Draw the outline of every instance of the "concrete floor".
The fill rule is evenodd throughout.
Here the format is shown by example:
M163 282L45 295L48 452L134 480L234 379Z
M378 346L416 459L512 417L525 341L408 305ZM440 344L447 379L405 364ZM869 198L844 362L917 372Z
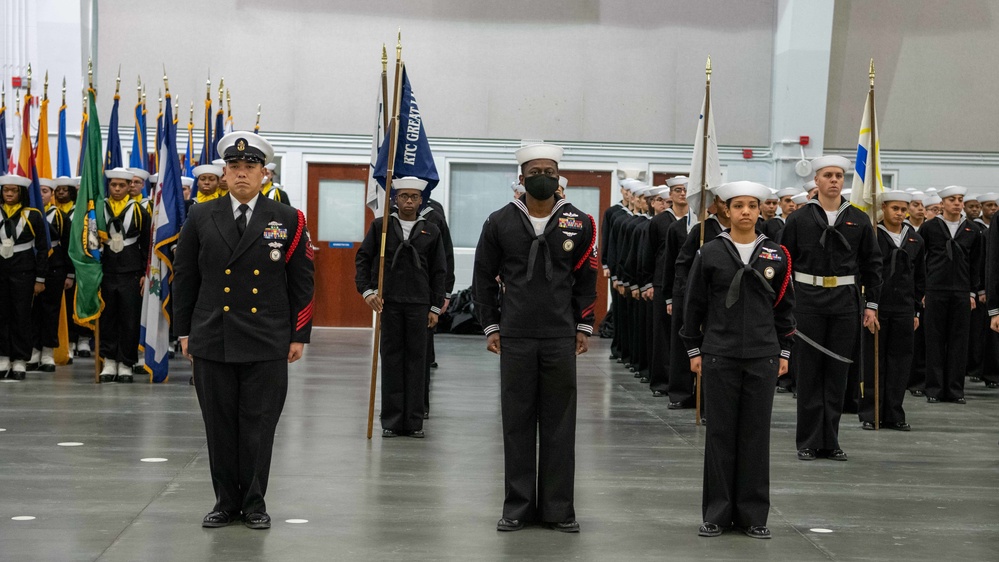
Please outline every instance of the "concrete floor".
M844 417L840 437L850 462L797 462L794 447L794 400L786 394L776 396L771 453L773 541L758 541L734 533L710 540L695 536L700 517L703 429L695 426L692 411L672 411L608 357L608 341L591 338L591 352L580 359L575 509L583 532L573 536L539 528L504 534L495 532L503 495L497 358L484 350L484 338L439 336L427 439L380 439L364 439L370 354L370 330L317 330L303 360L293 365L288 399L278 430L267 501L275 525L270 531L251 531L240 525L212 530L200 528L200 519L213 505L203 425L186 363L176 359L172 378L164 385L92 385L92 361L82 359L52 375L29 374L27 381L0 383L0 557L0 561L271 560L799 560L999 560L999 393L969 382L968 405L928 404L923 399L906 399L912 433L862 431L854 416Z

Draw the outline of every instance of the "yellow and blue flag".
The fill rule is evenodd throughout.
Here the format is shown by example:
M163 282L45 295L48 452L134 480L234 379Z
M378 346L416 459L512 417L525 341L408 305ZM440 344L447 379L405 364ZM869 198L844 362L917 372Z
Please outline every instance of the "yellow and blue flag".
M850 203L862 211L869 212L875 207L878 195L884 191L881 169L879 137L876 127L876 113L874 103L874 93L872 88L868 94L860 130Z

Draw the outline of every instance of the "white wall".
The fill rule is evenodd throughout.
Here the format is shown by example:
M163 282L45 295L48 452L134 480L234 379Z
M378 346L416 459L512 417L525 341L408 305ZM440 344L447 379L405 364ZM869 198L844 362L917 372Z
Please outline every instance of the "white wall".
M118 62L129 85L137 73L157 87L162 63L166 64L173 93L180 96L182 110L194 99L200 106L209 69L214 83L223 75L232 91L237 128L253 125L257 104L262 104L262 131L370 134L383 42L388 44L392 61L397 27L402 26L404 55L430 136L472 138L529 138L605 142L690 143L695 132L688 116L700 109L706 56L713 56L717 132L722 143L759 146L768 144L771 54L773 39L774 0L661 0L642 2L626 0L372 0L361 2L350 0L174 0L168 3L150 0L107 0L100 3L99 53L101 92L110 91Z
M882 147L895 150L999 151L999 113L996 109L996 93L999 88L999 74L994 70L998 57L999 0L962 0L958 2L942 2L938 0L838 0L836 4L826 117L826 146L855 149L868 83L869 60L874 57L876 69L876 98Z

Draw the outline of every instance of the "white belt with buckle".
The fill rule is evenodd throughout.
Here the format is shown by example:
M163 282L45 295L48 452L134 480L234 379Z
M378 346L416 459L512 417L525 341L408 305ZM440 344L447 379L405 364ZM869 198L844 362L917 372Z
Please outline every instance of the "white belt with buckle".
M819 276L798 272L794 272L794 277L795 281L809 285L826 288L832 288L853 285L856 283L856 276L852 275L844 276Z
M8 259L16 253L18 253L32 249L34 245L33 241L15 245L7 243L10 241L5 239L3 246L0 250L0 256L4 259Z
M118 253L124 250L124 248L132 245L138 242L138 236L131 237L122 239L119 246L114 235L112 235L111 239L108 240L107 245L110 250L115 253Z

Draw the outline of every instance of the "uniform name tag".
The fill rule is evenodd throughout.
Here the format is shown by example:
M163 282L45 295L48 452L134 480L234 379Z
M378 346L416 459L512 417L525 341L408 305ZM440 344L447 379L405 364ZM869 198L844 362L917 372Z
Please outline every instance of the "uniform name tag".
M275 227L271 226L264 229L263 234L263 239L280 239L282 240L287 239L288 233L287 229Z
M558 224L559 228L566 229L583 230L583 223L577 219L570 217L560 217L558 220Z

